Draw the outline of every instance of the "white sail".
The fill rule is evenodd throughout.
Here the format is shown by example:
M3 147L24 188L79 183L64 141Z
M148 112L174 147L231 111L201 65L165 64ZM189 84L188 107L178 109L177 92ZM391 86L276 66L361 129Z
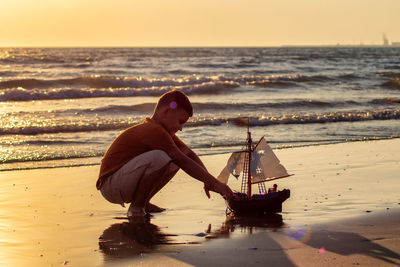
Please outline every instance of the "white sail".
M256 183L268 180L290 176L284 166L280 164L279 160L270 147L263 136L258 143L252 154L251 159L251 171L252 183Z
M290 176L287 172L284 166L281 165L279 160L274 153L263 137L262 137L256 146L251 156L251 170L252 183L256 183L264 181L269 180ZM218 180L226 184L228 181L230 174L238 178L243 170L244 163L245 157L245 151L232 153L225 167L218 176Z
M232 153L232 154L228 160L227 164L223 170L221 172L217 178L220 181L226 184L228 181L230 173L231 174L236 177L236 180L238 178L240 174L243 170L244 161L245 157L245 152L240 151L242 152L236 152Z

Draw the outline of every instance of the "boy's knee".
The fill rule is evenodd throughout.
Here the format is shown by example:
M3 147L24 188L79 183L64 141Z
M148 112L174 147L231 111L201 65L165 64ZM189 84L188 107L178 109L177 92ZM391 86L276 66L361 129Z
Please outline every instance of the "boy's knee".
M165 152L161 150L154 150L147 152L149 157L150 157L150 165L147 171L148 172L153 172L158 170L170 164L172 161L171 157Z
M153 158L153 161L156 162L161 165L165 165L171 162L172 160L170 156L164 151L160 150L155 150L148 152L151 153Z

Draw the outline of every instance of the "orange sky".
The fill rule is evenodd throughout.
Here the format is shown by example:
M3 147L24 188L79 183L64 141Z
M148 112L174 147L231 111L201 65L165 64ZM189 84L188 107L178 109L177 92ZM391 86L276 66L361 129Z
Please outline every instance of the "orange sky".
M400 42L400 0L245 0L89 0L0 0L0 46L259 46L340 44L381 44L383 32L392 41Z

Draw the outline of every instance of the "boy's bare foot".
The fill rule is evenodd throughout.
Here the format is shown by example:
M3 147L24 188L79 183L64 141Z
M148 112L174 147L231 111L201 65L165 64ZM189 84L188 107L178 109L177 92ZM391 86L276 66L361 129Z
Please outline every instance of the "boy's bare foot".
M127 214L128 218L139 217L145 217L146 215L146 213L143 207L138 207L131 205L128 210Z
M129 223L134 224L141 224L139 225L145 224L150 222L150 217L146 215L147 216L142 216L136 217L138 216L128 217L128 219Z
M165 208L162 208L158 206L151 203L148 203L145 208L145 211L148 212L162 212L166 210Z

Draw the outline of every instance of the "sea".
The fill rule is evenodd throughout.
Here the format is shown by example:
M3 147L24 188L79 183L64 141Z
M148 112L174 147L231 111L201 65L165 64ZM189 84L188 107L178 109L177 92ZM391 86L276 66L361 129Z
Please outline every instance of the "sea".
M0 48L0 171L92 165L99 165L102 156L117 135L127 128L151 116L155 103L160 95L172 89L181 90L188 95L194 107L194 113L178 136L196 152L200 155L228 153L241 149L246 140L248 126L255 141L264 136L273 149L287 149L295 147L396 138L400 138L400 47L256 47L200 48L196 47L178 48Z

